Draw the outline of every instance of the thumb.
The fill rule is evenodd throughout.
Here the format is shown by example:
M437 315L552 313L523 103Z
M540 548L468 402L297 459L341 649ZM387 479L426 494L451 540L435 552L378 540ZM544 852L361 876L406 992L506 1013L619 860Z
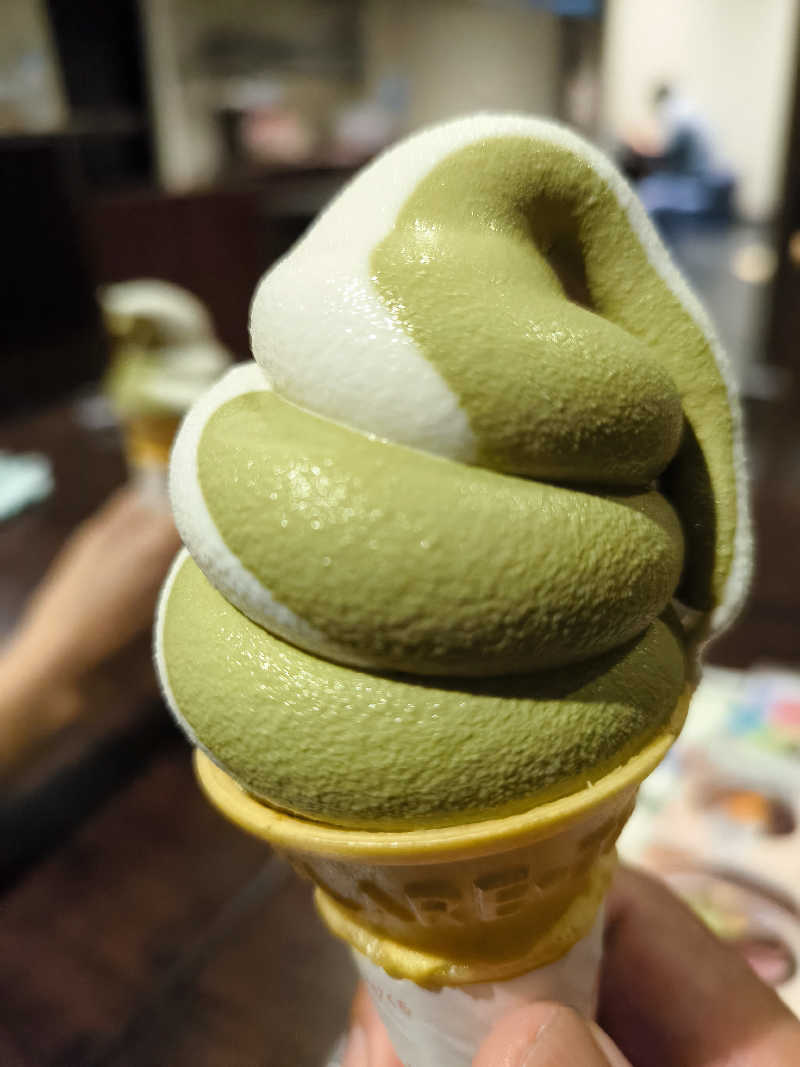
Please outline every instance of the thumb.
M572 1009L555 1003L539 1002L515 1010L498 1024L481 1047L473 1063L473 1067L630 1067L629 1062L605 1033L593 1023L587 1023Z

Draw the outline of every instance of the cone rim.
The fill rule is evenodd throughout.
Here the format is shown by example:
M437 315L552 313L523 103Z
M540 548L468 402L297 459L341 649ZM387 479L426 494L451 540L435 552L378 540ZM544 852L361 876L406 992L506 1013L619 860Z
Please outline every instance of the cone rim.
M239 827L281 849L356 861L370 860L391 865L400 865L491 854L548 836L583 817L617 795L638 785L661 761L677 737L685 719L693 687L687 685L666 725L628 760L599 779L566 796L534 806L521 813L459 825L415 830L373 830L353 829L319 823L275 809L251 796L201 750L194 750L195 771L201 787L214 806Z

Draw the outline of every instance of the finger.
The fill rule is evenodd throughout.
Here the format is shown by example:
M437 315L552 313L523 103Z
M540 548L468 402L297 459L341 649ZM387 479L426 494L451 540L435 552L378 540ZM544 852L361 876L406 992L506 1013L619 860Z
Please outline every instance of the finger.
M170 518L170 513L161 499L155 501L135 488L125 487L113 494L95 514L94 518L113 538L138 527L146 529L152 526L166 523Z
M365 1032L359 1024L355 1023L350 1028L341 1067L370 1067L370 1063Z
M366 988L362 982L357 989L351 1010L351 1029L342 1067L402 1067L402 1063L395 1054L385 1028L377 1012Z
M473 1067L630 1067L627 1061L606 1035L598 1036L598 1028L593 1028L572 1009L553 1003L542 1002L518 1008L500 1022L485 1041L473 1063Z
M720 942L666 886L638 872L622 869L610 895L605 957L600 990L600 1021L637 1067L721 1067L748 1062L764 1067L777 1067L800 1062L800 1024L771 989L759 980L738 952Z

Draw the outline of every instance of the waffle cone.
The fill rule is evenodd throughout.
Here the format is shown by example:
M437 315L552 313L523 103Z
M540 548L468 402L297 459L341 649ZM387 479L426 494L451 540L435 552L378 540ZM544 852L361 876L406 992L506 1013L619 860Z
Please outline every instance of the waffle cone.
M688 686L666 727L627 760L594 783L517 815L456 826L400 832L352 830L317 823L276 810L252 798L202 752L195 752L198 780L211 801L234 823L265 840L286 855L296 870L316 885L316 906L330 930L392 976L432 986L502 981L557 961L591 930L616 865L615 843L633 808L639 784L663 758L683 725L692 691Z
M134 470L144 467L155 467L167 469L172 443L182 418L177 415L138 415L125 417L122 426L125 451L129 467Z

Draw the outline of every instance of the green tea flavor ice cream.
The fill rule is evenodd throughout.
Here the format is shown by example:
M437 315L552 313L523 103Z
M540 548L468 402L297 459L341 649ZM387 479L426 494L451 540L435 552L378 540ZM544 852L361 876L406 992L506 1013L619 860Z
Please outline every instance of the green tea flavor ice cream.
M561 128L525 117L484 115L430 129L389 150L351 183L293 250L264 277L253 301L251 331L256 364L234 369L196 404L179 434L172 460L171 496L187 551L176 562L161 602L157 655L167 700L194 742L252 795L277 808L328 824L385 831L460 824L519 813L597 781L666 728L694 671L698 647L734 614L748 577L747 529L739 433L728 370L705 316L669 261L635 197L602 155Z
M357 176L288 255L260 282L250 316L254 364L233 369L190 410L173 449L169 491L184 545L164 588L157 623L157 662L167 701L196 747L199 780L215 804L236 822L282 849L316 885L317 907L330 928L350 944L404 1064L466 1066L495 1017L520 1002L549 996L591 1014L601 947L602 903L615 863L614 842L630 812L639 782L661 759L682 725L704 642L732 619L748 582L749 540L740 433L728 369L705 315L678 275L628 186L599 152L558 126L519 116L480 115L426 130L389 150Z

